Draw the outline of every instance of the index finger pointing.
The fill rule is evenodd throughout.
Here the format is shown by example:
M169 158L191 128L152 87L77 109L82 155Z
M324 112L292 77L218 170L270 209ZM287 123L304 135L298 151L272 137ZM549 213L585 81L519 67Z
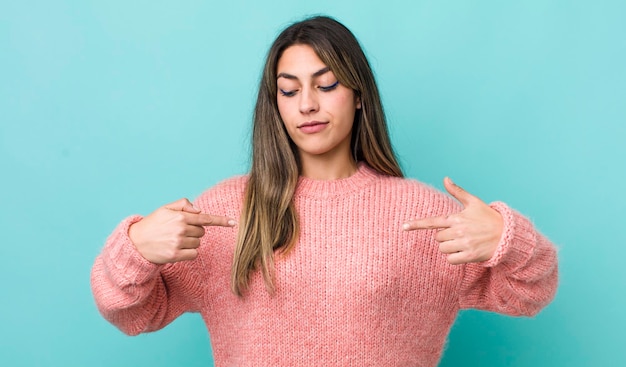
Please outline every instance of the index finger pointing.
M481 200L476 197L452 181L449 177L444 177L444 186L447 192L460 202L464 207L466 207L476 200Z
M438 217L430 217L418 219L406 222L403 225L403 229L408 231L409 230L432 229L448 228L449 224L446 216L442 216Z
M237 223L234 219L224 216L213 215L204 213L200 213L198 214L191 214L189 217L189 224L193 225L204 226L215 226L232 227Z

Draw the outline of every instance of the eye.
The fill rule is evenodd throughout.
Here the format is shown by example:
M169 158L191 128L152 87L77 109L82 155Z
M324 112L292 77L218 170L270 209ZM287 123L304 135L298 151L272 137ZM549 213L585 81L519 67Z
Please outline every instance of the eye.
M337 81L331 85L327 86L320 86L318 87L321 91L326 92L332 91L332 90L336 89L339 84L339 81Z
M279 89L280 93L284 96L287 97L291 97L295 95L296 91L286 91L282 89Z

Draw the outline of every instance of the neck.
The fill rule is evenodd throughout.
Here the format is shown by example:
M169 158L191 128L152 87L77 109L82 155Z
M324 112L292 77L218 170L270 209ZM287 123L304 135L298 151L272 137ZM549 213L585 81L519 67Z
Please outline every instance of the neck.
M357 164L349 154L335 157L321 156L301 154L300 158L302 171L301 175L314 180L333 180L345 178L352 176L357 170Z

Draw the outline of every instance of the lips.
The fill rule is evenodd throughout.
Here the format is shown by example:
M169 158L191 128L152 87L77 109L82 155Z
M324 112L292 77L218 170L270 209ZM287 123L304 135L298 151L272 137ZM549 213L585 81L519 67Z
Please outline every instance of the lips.
M306 122L298 126L298 129L303 132L307 134L311 134L316 133L322 130L327 126L328 122L312 121L308 122Z

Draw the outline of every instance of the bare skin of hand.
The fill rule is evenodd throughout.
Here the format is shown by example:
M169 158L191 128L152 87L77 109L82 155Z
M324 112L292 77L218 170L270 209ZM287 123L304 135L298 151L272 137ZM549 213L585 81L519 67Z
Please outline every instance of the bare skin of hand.
M200 245L201 239L205 234L205 226L216 226L233 227L236 223L234 219L222 216L206 214L197 209L186 199L181 199L162 207L130 226L129 231L129 237L141 255L147 260L156 264L162 264L195 259L198 254L197 249Z
M503 220L501 215L477 197L470 194L446 177L444 181L444 186L448 193L460 202L463 206L463 210L457 213L445 216L422 218L406 222L403 226L404 231L432 229L438 230L433 238L439 243L439 249L442 253L447 254L447 261L453 265L486 261L492 257L497 247L503 231Z

